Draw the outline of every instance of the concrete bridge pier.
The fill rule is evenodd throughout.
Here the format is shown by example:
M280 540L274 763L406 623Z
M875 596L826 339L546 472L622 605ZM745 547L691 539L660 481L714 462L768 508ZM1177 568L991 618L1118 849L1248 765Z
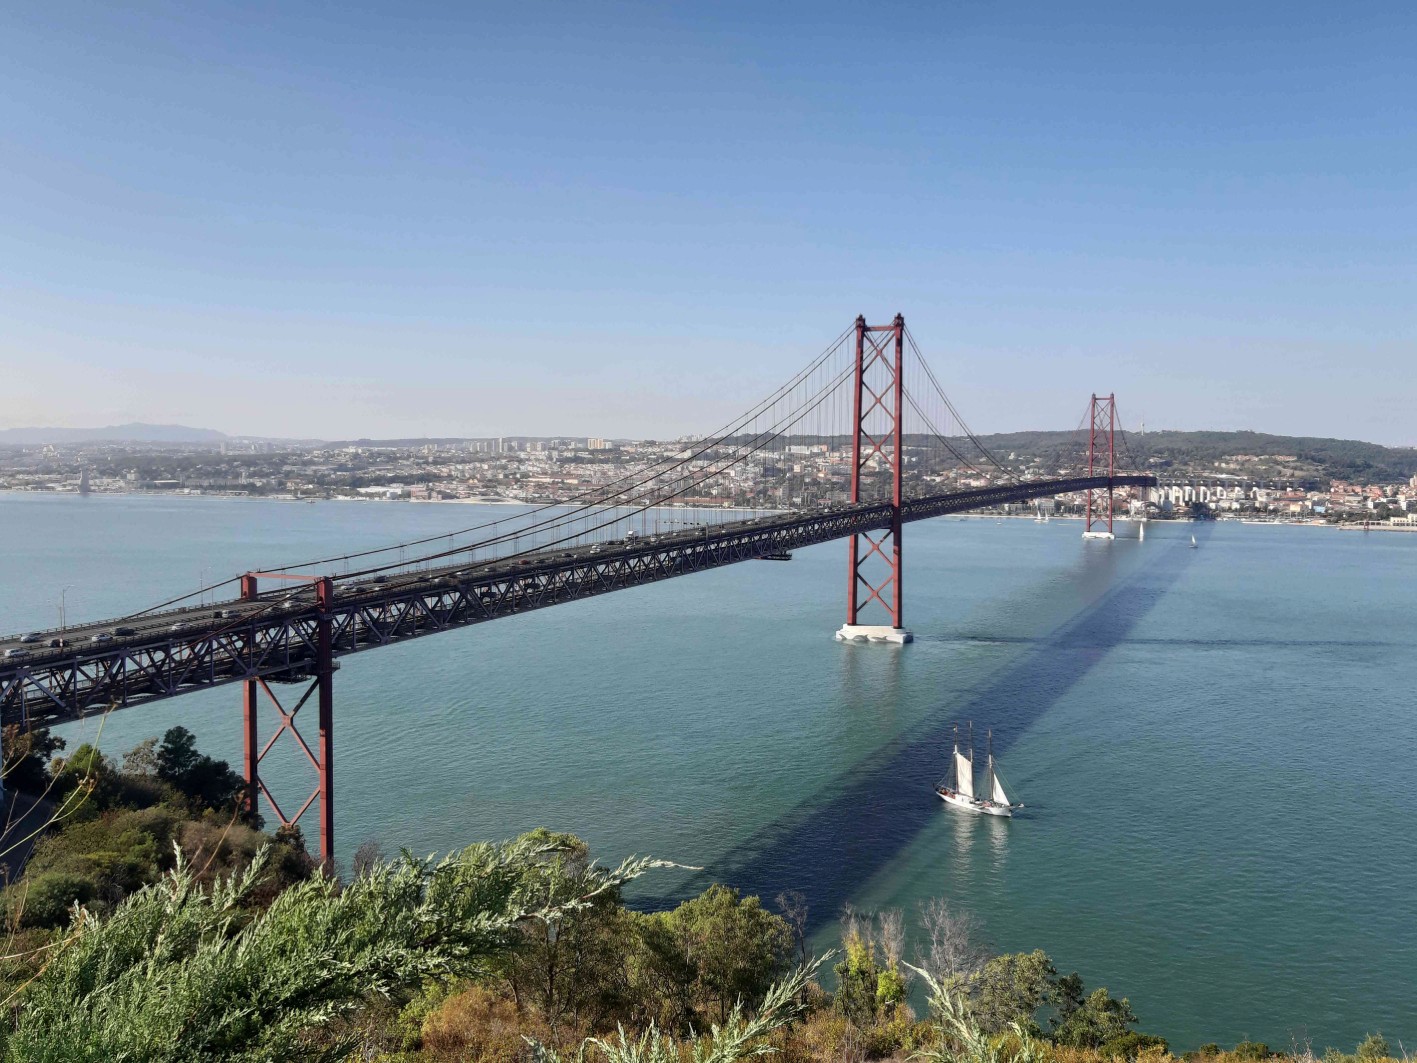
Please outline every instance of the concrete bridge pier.
M904 644L913 641L913 634L907 629L885 625L844 624L835 634L835 638L840 641L873 642Z

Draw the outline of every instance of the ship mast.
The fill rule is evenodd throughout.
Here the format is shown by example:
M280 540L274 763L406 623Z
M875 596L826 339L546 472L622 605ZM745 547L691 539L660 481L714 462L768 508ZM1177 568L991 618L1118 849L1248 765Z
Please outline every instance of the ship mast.
M956 723L953 727L954 742L953 740L953 750L954 756L951 757L951 764L955 778L953 789L959 791L959 780L958 763L959 743L958 726Z
M986 732L987 752L987 800L994 800L995 784L994 759L992 753L992 728Z

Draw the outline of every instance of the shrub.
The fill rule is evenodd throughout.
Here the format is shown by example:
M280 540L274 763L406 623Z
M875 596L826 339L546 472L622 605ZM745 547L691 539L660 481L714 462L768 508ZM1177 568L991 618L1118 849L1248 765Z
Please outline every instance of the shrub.
M94 818L69 823L64 829L37 842L27 868L31 880L49 873L83 879L89 886L78 899L100 911L107 911L137 889L156 880L160 874L174 865L171 841L177 825L177 815L167 808L101 813ZM55 920L41 925L58 926L68 919L61 912Z
M816 1063L821 1060L836 1060L848 1057L847 1046L859 1040L860 1034L849 1023L844 1014L832 1009L821 1009L813 1012L803 1021L791 1027L778 1041L781 1063Z
M1267 1059L1275 1054L1266 1043L1246 1040L1241 1042L1235 1046L1232 1052L1238 1059L1248 1061L1258 1061Z
M497 995L485 986L473 984L448 996L433 1010L424 1017L420 1032L420 1042L425 1056L440 1060L477 1060L481 1063L518 1063L526 1057L524 1034L544 1037L546 1032L519 1014L514 1003Z
M69 922L70 911L75 903L86 904L94 898L98 888L92 880L82 874L55 871L29 877L24 883L10 891L15 910L11 914L18 914L20 926L30 928L47 928L63 926Z
M360 1041L359 1030L338 1023L372 997L411 991L429 978L477 974L515 941L515 927L526 918L555 916L625 882L657 863L631 860L614 871L587 869L574 899L557 909L528 909L524 887L530 871L548 847L527 839L501 845L471 846L437 863L404 857L345 887L324 876L311 877L285 890L266 911L240 921L246 896L263 872L260 858L243 875L201 889L185 864L160 882L133 895L108 918L87 914L49 955L42 971L28 984L13 1010L4 1058L32 1063L106 1063L123 1058L175 1063L198 1059L343 1059Z
M1392 1057L1393 1055L1389 1042L1385 1039L1381 1033L1368 1034L1363 1041L1356 1047L1355 1055L1358 1060L1367 1063Z
M1163 1037L1132 1031L1112 1038L1101 1044L1100 1052L1104 1057L1134 1060L1140 1055L1147 1052L1164 1053L1168 1048L1168 1042Z

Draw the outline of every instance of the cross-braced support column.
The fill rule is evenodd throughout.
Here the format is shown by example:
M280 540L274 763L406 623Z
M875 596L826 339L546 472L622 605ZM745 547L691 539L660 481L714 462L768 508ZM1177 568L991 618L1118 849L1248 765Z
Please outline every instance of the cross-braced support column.
M1091 399L1089 415L1088 477L1101 476L1100 469L1105 459L1109 483L1106 488L1091 489L1087 491L1085 516L1086 522L1083 539L1113 539L1113 519L1114 499L1111 479L1115 477L1115 444L1116 410L1115 395L1099 396L1094 394Z
M904 347L904 319L899 313L889 326L868 326L863 315L856 320L853 425L852 503L862 503L865 476L884 470L890 475L891 526L882 531L853 534L849 542L849 575L846 623L835 635L842 640L906 643L913 637L903 626L903 575L901 541L901 509L903 501ZM888 623L861 623L867 611L885 612Z
M264 678L246 679L243 684L244 770L246 785L246 810L254 815L261 794L283 827L295 826L312 806L318 804L319 834L319 858L322 864L332 865L334 858L333 831L333 660L332 621L328 610L333 602L333 581L327 577L313 579L317 611L313 676L293 708L288 711ZM279 739L288 734L312 766L318 782L293 815L288 817L262 778L258 767ZM317 748L313 751L296 726L296 716L313 696L317 699L318 725ZM264 745L259 744L258 709L263 698L275 711L280 723ZM257 575L242 576L242 599L250 601L257 598Z

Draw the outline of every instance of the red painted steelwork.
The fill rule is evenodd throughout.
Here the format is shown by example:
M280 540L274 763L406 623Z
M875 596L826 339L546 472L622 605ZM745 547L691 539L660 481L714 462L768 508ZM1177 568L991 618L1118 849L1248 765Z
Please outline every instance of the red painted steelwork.
M1100 475L1096 468L1101 459L1100 450L1105 437L1107 476L1116 476L1115 455L1116 403L1114 394L1099 396L1094 394L1091 399L1089 414L1088 477ZM1108 534L1113 533L1113 491L1110 486L1104 489L1094 489L1087 492L1085 533L1101 530L1103 523ZM1105 494L1105 519L1101 513L1100 496Z
M901 537L903 493L903 422L904 386L903 363L904 319L899 313L889 326L868 326L863 315L856 320L856 356L853 419L854 428L851 503L862 503L862 470L877 459L888 462L892 478L892 515L890 526L878 533L864 532L851 535L849 542L849 573L847 625L858 625L863 611L875 600L890 614L890 627L901 628L903 614ZM874 557L884 563L885 575L874 582L862 572L863 563Z
M257 813L259 801L258 786L258 732L257 728L258 706L258 679L247 679L243 683L244 774L246 787L243 804L248 815L253 817ZM255 601L258 596L258 580L254 574L248 573L240 578L240 596L243 601Z
M316 601L319 612L317 650L317 673L315 681L318 686L318 705L319 787L320 807L319 820L321 862L332 868L334 858L333 745L333 650L331 609L334 603L334 585L331 577L324 577L316 582Z
M334 603L334 586L331 577L298 577L314 582L317 609L315 658L312 681L289 713L263 678L245 679L243 700L244 764L247 788L246 807L251 813L256 810L258 793L263 795L282 826L295 826L314 802L319 804L319 858L322 864L332 865L334 857L333 826L333 646L331 609ZM288 733L312 765L318 783L293 816L288 818L259 774L259 765L282 735ZM318 717L317 753L312 750L296 726L296 716L312 695L317 695ZM264 745L258 748L258 707L262 692L280 718L280 724ZM257 573L247 573L241 579L241 599L247 601L257 600Z

